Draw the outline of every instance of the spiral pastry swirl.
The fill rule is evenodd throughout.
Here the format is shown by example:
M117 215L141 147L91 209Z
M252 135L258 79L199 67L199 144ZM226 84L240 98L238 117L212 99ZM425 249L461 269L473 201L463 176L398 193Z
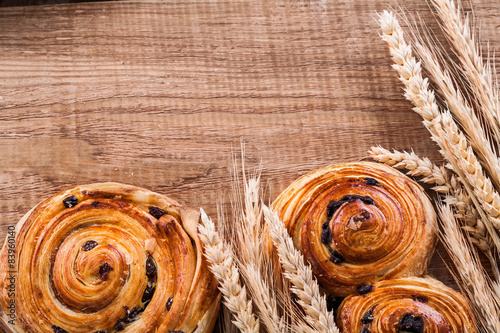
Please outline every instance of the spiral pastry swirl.
M446 286L441 282L429 277L421 278L414 277L382 281L365 287L365 292L354 294L345 298L338 310L337 317L338 326L344 333L359 332L365 333L376 332L380 333L401 332L409 332L418 333L427 332L450 333L478 333L472 312L464 298L461 294Z
M102 183L81 186L59 193L39 204L26 214L16 226L15 245L16 254L15 263L9 261L7 240L0 253L0 322L12 332L99 333L108 332L211 332L218 314L220 297L215 279L209 271L203 255L202 245L197 235L198 212L181 207L178 203L162 195L137 187L115 183ZM12 302L15 306L15 319L11 314Z
M336 296L346 296L356 291L359 286L385 279L410 276L420 276L425 273L430 258L434 250L436 239L435 231L436 217L432 205L420 186L398 171L385 165L367 162L331 165L314 171L298 179L280 194L272 206L285 224L297 248L301 250L311 265L315 275L326 291Z

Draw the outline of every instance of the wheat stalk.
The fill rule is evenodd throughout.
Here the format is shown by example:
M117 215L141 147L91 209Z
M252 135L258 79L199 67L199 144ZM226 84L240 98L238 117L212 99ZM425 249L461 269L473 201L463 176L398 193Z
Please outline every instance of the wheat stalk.
M221 241L220 237L215 229L215 225L201 208L201 222L198 227L200 238L205 246L205 256L210 264L210 269L219 282L219 288L222 293L226 307L231 311L234 317L233 323L244 333L259 333L259 322L254 315L252 309L252 301L247 298L246 288L240 284L240 278L238 270L233 260L233 255L227 244Z
M440 236L447 250L457 269L457 273L454 277L459 285L463 286L463 289L471 304L476 316L477 322L485 331L495 333L500 332L500 305L498 302L498 295L492 287L492 283L482 268L480 263L472 247L470 247L463 235L458 228L458 225L454 218L452 210L449 204L438 204L438 211L441 221L442 228L438 230ZM497 294L497 297L492 296Z
M333 314L327 310L326 300L324 296L321 296L317 282L313 276L311 267L305 263L304 259L301 253L294 247L293 242L284 225L276 214L268 207L263 204L263 209L266 222L269 227L271 238L277 250L279 258L283 268L285 277L290 280L292 286L291 291L297 295L299 299L298 302L303 308L306 314L305 320L313 327L317 328L321 332L340 333L335 323Z
M500 142L500 105L498 95L495 84L493 82L493 76L489 62L484 64L481 54L472 34L471 31L468 17L462 20L460 7L455 5L454 0L432 0L433 3L442 22L443 29L446 33L447 37L454 48L462 65L462 69L468 79L475 98L480 106L479 110L487 122L497 143Z
M260 166L252 176L247 176L245 165L245 152L244 145L242 142L241 155L241 168L234 153L233 156L233 186L232 209L233 219L230 221L222 219L222 230L231 230L231 233L225 233L229 237L232 250L236 257L241 276L251 298L254 309L263 327L268 333L317 333L318 331L304 320L304 316L297 312L297 307L293 304L292 295L283 288L288 286L288 283L284 283L278 259L273 252L273 248L263 216L260 183ZM219 204L219 211L223 208Z
M442 155L448 160L450 168L457 174L463 187L473 203L481 219L477 219L476 226L487 230L496 249L500 249L500 241L493 226L499 226L498 220L500 216L499 196L475 155L470 143L459 129L452 117L449 110L441 111L435 100L434 92L429 89L428 80L422 76L421 65L412 55L411 46L405 42L403 32L393 14L386 11L380 15L380 23L382 30L382 37L389 45L390 52L395 62L393 66L400 75L400 80L405 84L405 97L415 105L414 110L424 118L424 123L431 134L432 139L440 146ZM457 278L461 279L471 301L475 303L475 308L479 318L485 318L485 328L489 331L498 332L498 308L497 298L492 297L494 290L484 284L488 281L483 271L479 269L480 265L475 259L463 237L449 203L458 200L447 194L444 199L440 211L444 227L443 241L455 263L457 269ZM473 116L473 111L463 105L452 105L459 119L470 121L464 127L469 129L480 124ZM448 89L448 96L453 104L464 103L465 99L459 92ZM471 134L471 140L476 147L481 144L481 140L489 140L484 132L477 132ZM495 158L495 154L478 150L483 156L486 164L488 159ZM434 74L439 74L436 80L443 80L443 72L438 72L434 67ZM451 193L455 184L451 184L451 188L441 188L442 191ZM414 168L418 163L412 159L410 154L410 167ZM428 180L434 178L440 182L443 180L430 174ZM426 161L422 161L422 166L428 167ZM496 169L496 160L491 170ZM393 163L389 159L385 162Z

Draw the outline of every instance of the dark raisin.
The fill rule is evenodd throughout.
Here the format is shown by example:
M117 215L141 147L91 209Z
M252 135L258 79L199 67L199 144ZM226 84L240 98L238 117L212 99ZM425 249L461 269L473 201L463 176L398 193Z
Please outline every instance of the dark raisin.
M327 222L329 222L332 218L335 213L346 201L342 200L338 201L331 201L327 206Z
M370 197L369 196L353 195L347 195L343 197L342 197L341 201L347 202L348 201L352 201L359 200L365 203L370 205L374 205L375 204L374 200Z
M136 307L133 308L127 311L127 315L126 316L125 321L129 323L134 321L139 313L140 313L139 309Z
M144 303L148 303L152 298L155 291L155 287L152 287L148 285L145 290L143 294L142 301Z
M359 295L364 295L371 292L374 288L373 285L367 284L365 285L363 285L359 286L357 290Z
M324 223L322 227L321 237L321 241L324 245L328 245L331 243L332 239L332 237L331 230L330 230L328 222L326 223Z
M148 278L148 279L152 279L155 277L156 277L157 272L157 268L156 267L155 262L151 255L149 255L146 262L146 274Z
M107 330L97 330L99 331L95 331L94 333L107 333Z
M85 251L89 251L95 248L99 244L95 241L91 240L89 241L88 241L82 246L82 250Z
M361 321L363 324L367 324L371 323L374 319L373 312L374 309L372 308L366 313L365 314L361 319Z
M125 329L125 320L122 318L118 320L114 326L114 327L116 331L120 331Z
M380 186L379 182L376 179L372 178L368 177L370 178L366 178L365 181L368 185L375 186Z
M64 199L63 200L63 204L66 208L70 208L76 206L78 203L78 199L74 196L69 196Z
M327 206L327 222L329 222L335 213L344 203L352 201L359 200L365 203L370 205L374 205L375 204L374 200L370 197L369 196L353 195L345 195L338 201L331 201Z
M329 260L334 263L337 264L344 262L345 262L345 259L338 251L330 249L331 255Z
M361 332L362 333L371 333L371 332L368 328L364 328Z
M424 323L423 318L419 316L415 316L412 314L406 314L402 319L400 324L399 331L402 332L418 333L422 333L424 329Z
M167 310L170 310L173 304L174 297L173 296L171 297L167 300L166 305Z
M96 207L101 203L98 201L93 201L91 204L91 206L95 208Z
M162 209L158 207L152 206L153 207L149 207L149 213L157 219L158 219L162 216L166 214L166 212Z
M69 333L66 330L56 325L52 325L51 328L53 329L54 333Z
M103 263L99 268L99 278L104 281L106 281L108 277L108 273L114 269L107 263Z
M426 303L428 302L428 298L424 296L418 296L414 297L414 300L421 303Z

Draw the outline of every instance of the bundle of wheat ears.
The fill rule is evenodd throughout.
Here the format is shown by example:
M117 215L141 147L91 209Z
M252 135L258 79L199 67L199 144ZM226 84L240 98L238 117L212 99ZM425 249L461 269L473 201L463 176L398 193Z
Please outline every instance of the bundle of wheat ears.
M414 104L413 110L422 116L425 125L447 163L439 167L426 158L421 158L412 152L391 151L380 147L373 147L369 153L374 160L407 171L408 175L424 183L434 185L436 210L440 219L439 235L454 264L450 269L475 314L480 332L500 332L500 277L497 261L500 250L500 105L495 77L489 60L484 61L470 24L470 17L463 13L458 3L451 0L430 0L447 41L438 43L431 33L408 22L406 16L385 11L378 15L382 38L388 45L397 72L404 87L405 97ZM327 307L327 302L308 264L294 245L284 225L273 211L262 202L259 173L247 178L243 167L243 190L238 186L240 179L236 177L234 191L232 221L226 221L221 208L218 217L218 226L203 212L199 231L206 248L206 256L219 283L224 298L226 323L223 332L229 332L236 328L243 332L339 332L334 320L334 315ZM480 258L482 254L489 260L488 271L483 267ZM401 18L409 27L406 35L396 17ZM242 173L235 166L235 175Z
M242 332L303 332L308 333L319 332L338 333L333 312L328 310L326 297L320 293L320 288L312 273L311 267L307 264L302 255L294 246L285 226L279 218L263 201L260 185L260 171L247 179L244 164L239 172L235 158L234 167L235 176L232 203L232 221L226 220L220 203L217 227L202 209L199 229L200 237L205 245L206 256L219 283L225 306L222 317L226 319L221 328L222 332L231 332L231 313L234 325ZM240 185L240 172L242 176L243 190ZM244 152L241 158L244 162Z
M382 39L387 43L394 63L393 67L404 85L405 96L414 106L413 110L423 118L423 123L438 146L446 162L446 166L437 166L428 159L419 157L412 152L390 151L381 147L371 147L370 156L376 161L407 170L407 174L427 184L434 184L433 190L437 192L436 204L441 223L439 235L455 266L452 272L475 313L480 330L486 332L500 332L500 295L499 272L497 262L500 246L499 232L500 228L500 162L499 158L500 144L500 106L496 81L489 61L483 62L479 44L475 40L470 23L470 17L463 14L459 4L451 0L431 0L450 49L440 44L425 30L409 27L410 33L405 34L394 14L386 11L379 15ZM479 259L478 251L483 252L490 262L492 277L487 274ZM455 54L457 60L453 62L450 52Z

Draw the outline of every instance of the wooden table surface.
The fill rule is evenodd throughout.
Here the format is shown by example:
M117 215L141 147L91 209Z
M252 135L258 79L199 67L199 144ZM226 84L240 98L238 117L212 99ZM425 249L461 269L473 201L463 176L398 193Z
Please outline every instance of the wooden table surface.
M410 150L439 163L441 159L437 149L409 103L402 97L402 86L393 70L386 45L379 39L375 12L387 9L391 3L377 0L321 0L300 1L236 0L180 1L115 2L0 8L0 238L4 239L8 226L13 225L35 204L59 190L83 183L113 181L137 185L168 195L186 205L203 208L215 217L217 196L231 190L232 151L239 152L240 140L246 143L246 163L251 169L262 163L263 182L269 185L272 200L297 177L318 167L337 162L363 159L371 145ZM482 45L499 50L500 3L496 0L471 0L475 14L480 20ZM417 13L437 32L437 25L425 0L408 0L403 2L410 12ZM439 247L429 272L449 284L452 280L440 256L445 252Z

